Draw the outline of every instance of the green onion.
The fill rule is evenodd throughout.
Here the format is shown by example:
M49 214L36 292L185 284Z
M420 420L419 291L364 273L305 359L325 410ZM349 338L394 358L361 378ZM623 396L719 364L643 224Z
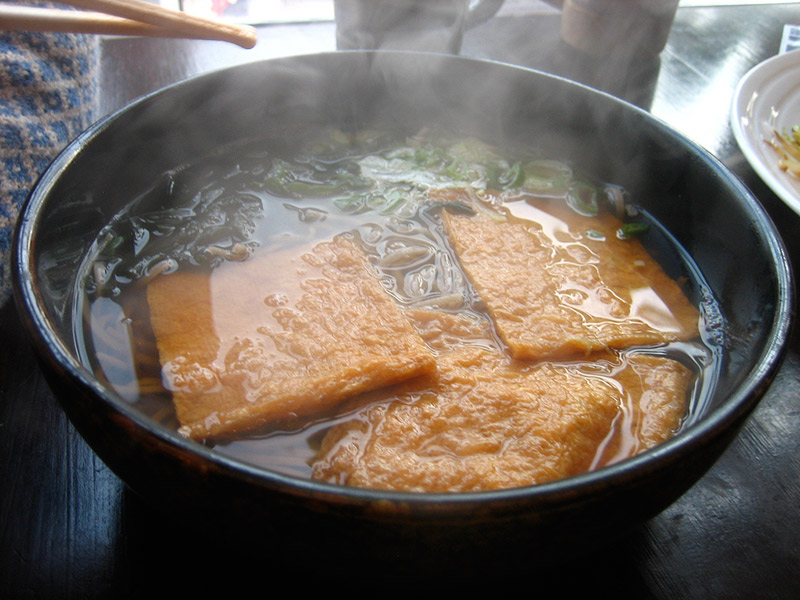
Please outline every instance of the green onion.
M566 199L568 206L580 214L587 216L596 216L599 212L598 199L598 192L596 187L585 182L577 181L571 185L567 194Z
M631 238L649 231L649 226L647 223L639 222L632 222L630 223L626 223L617 230L617 237L624 240Z
M511 166L502 173L497 176L497 183L501 189L512 189L523 185L525 179L525 175L521 163L516 163Z
M365 207L365 194L355 193L351 195L335 198L333 201L334 205L340 210L345 213L351 214L361 212Z
M464 214L474 216L476 213L475 209L469 204L459 201L438 201L427 203L421 209L427 213L432 213L441 209L445 209L452 213L459 214Z
M408 202L408 194L400 190L392 190L383 198L383 205L379 209L380 214L390 214L395 212L402 206Z
M573 176L572 169L564 163L552 160L536 160L524 164L522 168L524 173L524 178L521 185L525 189L531 192L551 195L566 193Z

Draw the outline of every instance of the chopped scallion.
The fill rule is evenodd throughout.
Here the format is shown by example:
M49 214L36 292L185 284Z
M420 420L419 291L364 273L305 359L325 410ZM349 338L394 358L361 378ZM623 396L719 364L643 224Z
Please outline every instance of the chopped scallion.
M644 233L649 230L649 226L647 223L639 222L633 222L622 225L617 231L617 237L620 239L628 239Z
M599 212L598 199L598 192L596 187L588 183L581 181L575 181L570 187L566 197L567 204L574 210L580 214L587 216L596 216Z

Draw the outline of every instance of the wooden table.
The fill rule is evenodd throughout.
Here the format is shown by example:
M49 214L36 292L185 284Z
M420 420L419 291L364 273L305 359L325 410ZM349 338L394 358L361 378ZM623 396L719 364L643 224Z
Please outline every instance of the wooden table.
M403 588L404 580L396 578L389 563L382 586L368 586L375 580L351 563L333 575L311 562L290 570L240 549L220 547L204 536L202 524L192 533L170 524L128 490L93 453L67 421L39 371L12 302L0 311L0 598L103 598L140 597L163 586L188 597L220 588L235 592L274 594L277 581L301 590L317 583L324 589L363 594ZM600 554L581 558L561 568L520 573L525 593L607 593L640 599L800 598L800 345L795 337L776 380L733 444L706 476L669 508ZM796 235L800 220L762 183L740 153L727 122L729 106L736 83L748 69L777 52L784 23L800 23L800 4L788 5L680 8L668 45L658 63L645 70L611 72L574 55L558 38L558 12L499 16L467 33L462 50L463 55L506 61L559 73L606 89L643 106L712 151L750 187L776 221L796 265L800 259ZM116 38L103 41L100 107L105 114L142 94L194 74L230 64L266 58L336 49L334 24L325 22L259 27L260 41L253 51L214 42ZM496 572L489 563L474 579L492 581ZM456 581L440 580L443 589L452 589Z

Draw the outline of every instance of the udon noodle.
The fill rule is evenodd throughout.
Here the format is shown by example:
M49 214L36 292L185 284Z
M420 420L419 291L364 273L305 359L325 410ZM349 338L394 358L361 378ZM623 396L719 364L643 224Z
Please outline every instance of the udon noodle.
M537 484L600 468L661 444L688 424L713 387L720 352L707 323L720 318L696 267L658 223L634 205L620 186L593 181L567 162L525 151L499 149L475 139L427 131L400 140L386 132L333 130L293 148L277 149L255 141L173 173L128 207L101 234L85 266L82 339L84 359L120 395L163 424L222 453L274 470L336 484L422 492L459 492Z

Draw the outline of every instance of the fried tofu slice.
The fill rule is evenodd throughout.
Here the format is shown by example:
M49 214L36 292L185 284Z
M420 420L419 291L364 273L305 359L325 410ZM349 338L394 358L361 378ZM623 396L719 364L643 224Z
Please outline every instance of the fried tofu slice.
M353 395L432 372L436 367L433 355L376 278L359 248L348 238L340 236L312 247L253 256L244 262L226 263L212 272L180 271L155 278L148 286L147 297L162 367L162 376L172 393L182 435L196 440L240 433L278 420L324 412Z
M425 342L436 355L456 348L466 346L475 346L502 351L502 347L493 331L492 325L488 317L465 311L454 312L426 309L406 309L404 313Z
M677 361L656 355L649 355L643 352L636 352L624 357L623 367L615 369L614 379L619 382L626 394L622 418L616 429L617 433L609 441L598 460L597 466L605 466L636 455L671 439L679 429L688 411L688 403L695 374Z
M620 240L615 233L622 223L609 213L588 218L555 203L544 210L523 201L514 204L508 217L502 221L480 213L471 216L442 211L446 232L461 264L494 321L500 335L514 358L537 359L582 355L609 348L617 349L689 340L698 337L699 311L689 301L677 283L669 277L636 239Z
M513 360L499 352L472 347L447 352L438 357L438 372L394 387L390 400L377 401L373 395L351 401L363 403L348 421L333 426L324 439L319 456L313 465L312 478L327 482L368 488L415 492L470 492L538 484L580 474L631 453L643 450L655 441L650 435L651 428L671 432L679 425L685 406L690 372L677 362L661 357L644 357L647 368L658 367L639 379L617 362L537 363ZM645 397L647 405L669 406L670 410L655 410L643 418L640 405ZM620 431L619 425L635 421L642 426ZM623 389L619 377L628 379L629 388ZM630 365L638 365L639 357L632 357ZM665 396L658 401L651 400L653 395Z

